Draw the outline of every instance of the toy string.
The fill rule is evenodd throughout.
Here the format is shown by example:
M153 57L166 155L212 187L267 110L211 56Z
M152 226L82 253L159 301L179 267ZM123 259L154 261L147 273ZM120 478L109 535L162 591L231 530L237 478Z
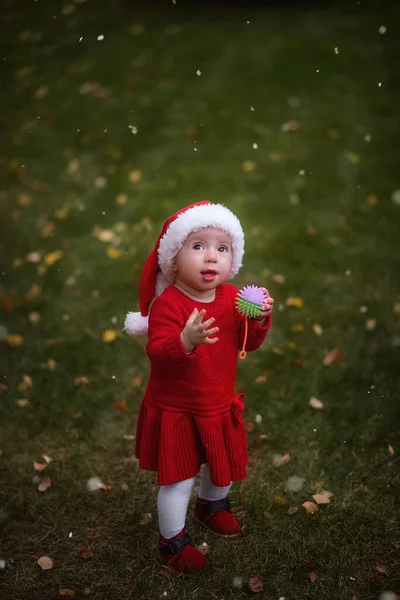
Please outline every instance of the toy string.
M239 358L241 359L245 359L247 355L246 351L245 350L247 340L248 332L248 319L246 316L245 323L245 328L244 339L242 349L239 354Z
M248 332L248 317L246 317L245 322L245 328L244 339L242 347L242 349L239 354L239 358L241 359L245 359L247 355L246 351L245 350L247 340ZM261 288L264 292L266 296L266 299L269 295L269 294L266 288Z

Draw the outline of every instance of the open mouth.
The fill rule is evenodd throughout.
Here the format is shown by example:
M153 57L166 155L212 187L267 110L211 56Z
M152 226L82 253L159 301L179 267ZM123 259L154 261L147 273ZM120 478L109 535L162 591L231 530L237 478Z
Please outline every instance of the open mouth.
M201 273L203 280L208 281L212 281L215 279L216 275L217 274L215 270L211 269L208 269L208 270L201 272Z

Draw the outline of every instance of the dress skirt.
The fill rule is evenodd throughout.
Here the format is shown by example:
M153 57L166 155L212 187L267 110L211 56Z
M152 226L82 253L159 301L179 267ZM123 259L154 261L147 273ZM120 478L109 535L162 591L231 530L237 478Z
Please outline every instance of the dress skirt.
M245 394L239 394L233 398L232 403L219 414L200 416L163 406L153 405L147 402L142 403L139 414L136 435L135 455L139 460L139 468L158 472L158 485L167 485L196 476L204 462L209 464L211 483L216 486L227 486L233 481L245 479L248 454L245 428L242 415L244 408L242 399Z

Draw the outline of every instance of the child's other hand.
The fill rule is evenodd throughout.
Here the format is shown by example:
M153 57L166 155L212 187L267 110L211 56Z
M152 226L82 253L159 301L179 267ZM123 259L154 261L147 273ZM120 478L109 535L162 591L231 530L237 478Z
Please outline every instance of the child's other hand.
M274 304L274 299L268 295L270 294L265 290L267 294L267 296L265 302L263 306L263 310L255 317L254 316L254 320L258 321L262 321L266 319L272 312Z
M208 329L216 319L213 317L203 322L201 322L206 312L204 309L199 312L197 308L195 308L187 321L183 330L181 333L181 340L185 349L189 354L193 349L194 347L200 344L213 344L217 342L219 338L210 338L210 336L218 332L220 328L216 327Z

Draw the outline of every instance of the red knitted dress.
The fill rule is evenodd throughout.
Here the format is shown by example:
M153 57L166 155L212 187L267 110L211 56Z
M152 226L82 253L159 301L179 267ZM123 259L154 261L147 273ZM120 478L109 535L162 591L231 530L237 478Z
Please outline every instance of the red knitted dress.
M244 319L235 308L236 287L230 284L223 284L217 288L214 302L204 303L191 299L172 284L153 302L149 318L149 336L147 346L147 353L151 363L150 377L140 409L137 426L135 454L142 469L158 471L158 485L167 485L195 476L204 462L209 464L212 483L217 486L227 486L232 481L245 479L248 460L246 436L242 415L244 408L242 400L244 394L235 394L235 380L238 352L242 346L244 331ZM219 341L212 345L200 344L188 355L180 342L180 335L187 320L195 307L207 310L204 320L215 317L214 325L219 327L218 337ZM255 350L261 345L271 324L271 315L264 326L250 319L246 351Z

